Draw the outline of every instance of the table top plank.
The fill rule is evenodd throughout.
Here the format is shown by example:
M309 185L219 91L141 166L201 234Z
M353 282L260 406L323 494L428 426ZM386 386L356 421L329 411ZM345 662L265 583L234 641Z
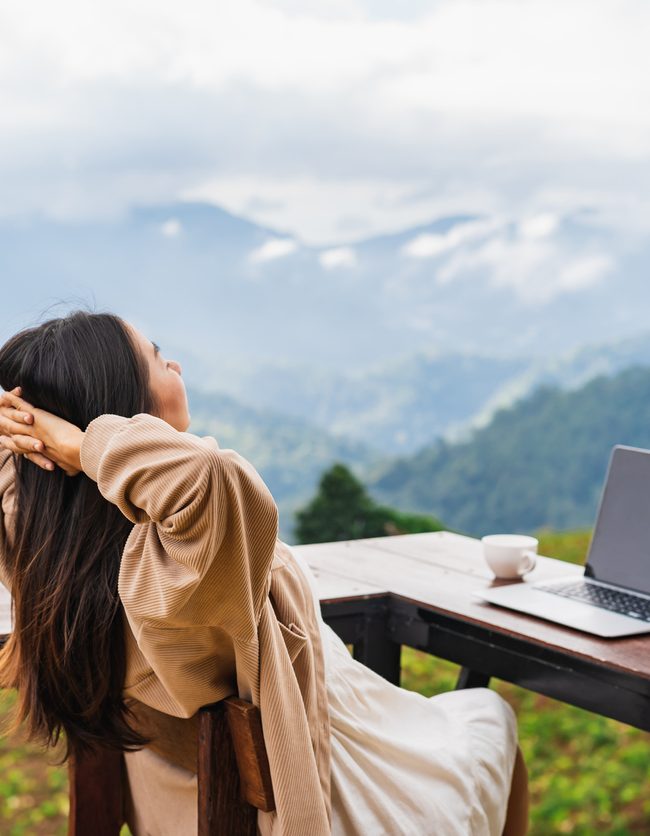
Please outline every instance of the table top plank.
M316 579L320 601L330 600L334 601L386 594L386 590L377 585L361 579L351 579L347 573L328 570L326 566L323 570L318 566L310 567Z

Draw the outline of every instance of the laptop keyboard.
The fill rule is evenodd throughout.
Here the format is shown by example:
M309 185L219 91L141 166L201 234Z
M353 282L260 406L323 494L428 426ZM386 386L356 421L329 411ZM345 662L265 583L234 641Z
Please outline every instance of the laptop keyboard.
M583 581L574 582L542 584L535 584L535 588L544 591L589 604L624 615L630 616L650 623L650 599L642 598L638 596Z

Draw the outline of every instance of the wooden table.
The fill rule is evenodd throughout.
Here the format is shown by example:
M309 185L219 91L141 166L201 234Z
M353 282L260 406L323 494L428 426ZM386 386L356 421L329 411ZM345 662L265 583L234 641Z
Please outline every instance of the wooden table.
M323 616L346 643L354 644L354 656L394 683L400 682L400 651L403 644L462 665L458 687L485 685L494 677L650 731L650 636L606 640L474 600L471 593L492 585L493 576L482 560L480 541L450 533L439 532L291 547L306 559L318 579ZM536 569L528 577L529 581L556 576L578 577L583 568L541 556ZM10 633L9 594L0 586L0 635Z
M323 617L346 643L354 644L354 656L396 684L400 682L400 651L403 644L462 665L457 687L488 685L491 676L650 731L650 635L616 639L603 639L475 600L471 594L497 583L482 558L480 541L447 532L437 532L291 547L306 559L318 579ZM577 577L582 573L582 567L540 556L536 569L526 577L528 582L558 576Z

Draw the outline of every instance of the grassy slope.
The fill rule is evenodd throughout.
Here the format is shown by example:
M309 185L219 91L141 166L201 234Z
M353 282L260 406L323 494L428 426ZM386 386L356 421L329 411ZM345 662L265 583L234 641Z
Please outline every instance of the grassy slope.
M650 833L650 738L647 734L618 723L499 682L493 685L516 709L519 720L520 742L529 767L532 801L532 835L537 836L567 833L584 836L599 832L620 835ZM16 737L0 737L0 833L15 836L23 834L64 834L67 803L66 770L47 765L47 760L37 748ZM403 686L430 695L453 689L458 667L405 647L403 654ZM542 553L582 563L588 544L588 534L584 532L555 533L542 531L540 549ZM13 701L13 694L0 692L0 716L6 716Z

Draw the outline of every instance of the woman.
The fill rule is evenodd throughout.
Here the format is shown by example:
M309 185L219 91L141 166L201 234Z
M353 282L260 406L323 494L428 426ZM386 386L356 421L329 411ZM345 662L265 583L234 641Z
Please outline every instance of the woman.
M0 572L14 599L14 632L0 656L0 682L19 689L19 713L32 735L53 744L63 730L72 753L99 744L125 750L130 794L129 823L134 834L191 834L196 828L196 780L191 765L197 708L234 692L260 706L277 811L258 815L261 834L475 834L526 833L527 775L517 746L514 713L498 695L484 688L426 698L391 685L356 661L320 616L314 579L304 561L277 537L277 508L261 477L245 459L214 441L187 433L190 419L181 369L132 326L112 315L76 313L19 333L0 348L0 493L4 518L0 531Z

